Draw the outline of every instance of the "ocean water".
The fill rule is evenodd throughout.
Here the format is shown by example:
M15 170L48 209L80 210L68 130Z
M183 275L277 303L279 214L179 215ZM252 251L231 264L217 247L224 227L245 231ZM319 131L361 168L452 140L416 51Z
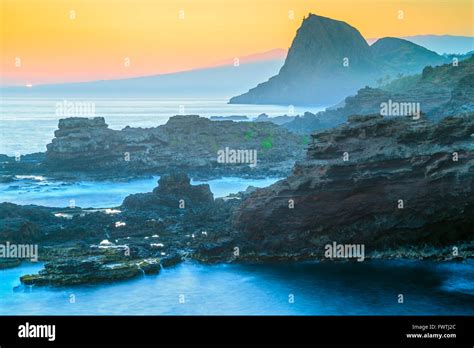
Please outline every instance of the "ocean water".
M14 181L9 183L0 183L0 202L7 202L26 205L31 204L53 207L66 207L70 205L70 200L74 200L75 206L85 208L102 208L119 206L127 195L137 193L150 192L156 187L159 176L135 179L127 181L90 181L68 182L52 180L42 176L16 176ZM277 178L249 179L234 177L225 177L206 181L199 181L191 180L191 184L195 185L205 183L209 184L215 198L222 197L245 190L248 186L261 187L269 186L278 180Z
M474 259L460 263L451 262L437 263L422 261L368 261L361 263L323 263L203 265L187 262L162 271L159 275L143 276L127 281L103 284L60 288L24 287L17 288L21 275L34 273L41 269L42 264L25 264L19 267L0 271L0 315L474 315ZM398 294L403 294L405 303L398 303ZM70 303L71 295L75 297L75 303Z
M75 116L89 117L98 116L103 116L110 128L119 130L127 126L136 127L155 127L166 123L170 116L182 114L196 114L204 117L217 116L230 116L235 115L255 117L262 113L272 116L289 115L302 115L305 111L316 112L323 110L323 107L298 107L271 105L243 105L227 104L228 99L202 99L118 98L104 98L82 99L66 98L68 102L94 103L94 114L72 114L62 115L57 108L57 103L63 103L64 98L29 98L1 97L0 102L0 154L6 154L10 156L17 154L26 154L45 151L47 144L51 142L58 125L58 119Z

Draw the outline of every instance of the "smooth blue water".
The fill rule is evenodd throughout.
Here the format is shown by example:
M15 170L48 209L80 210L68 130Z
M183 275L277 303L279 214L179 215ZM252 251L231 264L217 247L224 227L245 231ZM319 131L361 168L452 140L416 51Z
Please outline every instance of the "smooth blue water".
M0 183L0 202L9 202L19 204L33 204L52 207L66 207L70 205L70 200L74 200L76 206L84 208L92 207L98 208L119 206L127 195L135 193L150 192L157 186L158 176L147 178L135 179L127 181L105 181L95 182L91 181L71 182L56 181L40 176L17 176L15 181L8 183ZM192 185L204 183L209 184L215 198L222 197L245 190L248 186L263 187L268 186L277 181L277 178L252 179L246 179L234 177L226 177L207 181L191 181Z
M249 264L237 265L202 265L188 262L163 271L157 276L143 276L127 281L106 284L60 288L47 288L29 287L14 291L21 275L37 272L42 266L38 264L26 264L17 268L0 271L0 315L225 315L474 315L474 259L463 263L445 262L441 263L416 261L368 261L361 263L305 263L262 265ZM404 294L404 304L398 303L398 294ZM71 294L75 296L76 303L70 303ZM180 295L184 295L185 303L180 303ZM292 294L295 303L289 302Z
M126 126L137 127L155 127L166 123L170 116L182 114L196 114L204 117L241 115L251 117L255 117L262 113L272 116L302 114L306 111L315 112L322 111L324 107L296 107L272 105L245 105L227 104L228 99L192 99L128 98L101 98L83 99L67 98L67 102L92 102L95 106L95 115L73 115L63 116L57 114L56 103L63 103L64 99L56 98L27 98L1 97L0 102L0 154L7 154L12 156L17 153L22 155L37 152L43 152L54 136L54 132L57 128L59 119L74 116L88 117L103 116L110 128L120 130Z

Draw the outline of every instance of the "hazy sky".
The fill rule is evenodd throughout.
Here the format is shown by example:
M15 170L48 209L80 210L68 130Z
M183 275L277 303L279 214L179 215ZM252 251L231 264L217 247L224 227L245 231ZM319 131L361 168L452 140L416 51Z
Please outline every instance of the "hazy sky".
M473 35L473 0L295 0L67 0L1 0L1 68L3 84L33 84L49 82L107 79L177 71L214 64L228 58L242 56L278 48L288 48L303 17L309 12L345 21L354 26L367 38L429 34ZM399 11L403 11L403 19L399 19Z

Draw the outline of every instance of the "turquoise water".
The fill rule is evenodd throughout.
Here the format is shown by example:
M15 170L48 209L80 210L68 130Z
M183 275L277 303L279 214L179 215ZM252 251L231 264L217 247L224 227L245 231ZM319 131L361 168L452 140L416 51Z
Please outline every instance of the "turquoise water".
M110 128L119 130L127 126L136 127L155 127L166 123L170 116L182 114L193 114L205 117L241 115L251 117L255 117L262 113L272 116L303 114L305 111L316 112L323 110L323 107L295 107L272 105L245 105L227 104L228 99L192 99L129 98L91 98L87 99L67 98L68 102L87 102L94 103L94 115L70 115L84 117L103 116ZM7 154L11 156L46 151L46 145L51 142L58 125L58 119L69 117L56 114L56 103L63 103L63 98L26 98L4 97L0 99L0 154Z
M19 204L33 204L54 207L66 207L70 205L70 200L75 200L75 206L85 208L92 207L96 208L113 207L120 205L126 196L133 193L150 192L157 186L158 176L124 181L106 181L94 182L90 181L72 182L54 181L42 176L18 176L15 181L8 183L0 183L0 202L9 202ZM268 186L279 179L274 178L254 179L246 179L234 177L226 177L207 181L192 181L191 184L198 184L205 183L209 184L215 198L224 197L231 193L243 191L249 186L262 187Z
M18 276L38 271L42 266L38 264L26 264L17 268L0 271L0 315L184 315L436 315L474 315L474 260L462 263L440 263L413 261L368 261L361 263L309 263L258 265L253 264L233 265L202 265L194 263L185 263L163 271L157 276L144 276L127 281L106 284L65 288L40 288L30 287L13 290L19 283ZM398 294L404 294L404 304L398 303ZM75 298L75 303L71 303L72 294Z

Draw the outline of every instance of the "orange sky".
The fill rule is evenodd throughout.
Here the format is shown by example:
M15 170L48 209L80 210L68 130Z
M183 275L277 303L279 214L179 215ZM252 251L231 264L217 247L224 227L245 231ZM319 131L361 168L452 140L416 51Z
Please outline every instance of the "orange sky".
M366 38L428 34L473 35L473 14L473 0L251 0L1 0L0 18L1 32L1 75L3 84L32 84L67 81L84 81L146 75L190 69L215 63L233 57L243 56L276 48L288 48L303 17L309 12L345 21L359 29ZM397 18L399 9L405 12L403 21ZM289 11L294 11L294 20L290 19ZM130 58L130 66L125 66L125 59ZM184 11L184 18L180 19L180 11Z

